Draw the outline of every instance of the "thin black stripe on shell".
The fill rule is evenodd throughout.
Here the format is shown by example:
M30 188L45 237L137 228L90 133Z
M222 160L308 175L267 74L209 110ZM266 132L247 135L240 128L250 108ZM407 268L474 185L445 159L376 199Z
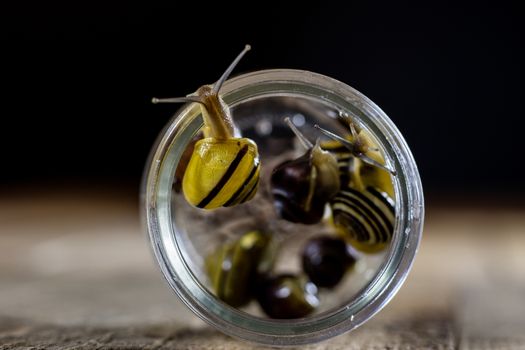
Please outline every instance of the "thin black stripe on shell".
M228 168L221 178L215 186L201 202L197 204L197 207L203 208L207 205L214 199L224 186L229 180L234 173L240 163L242 159L246 154L248 150L248 145L244 145L230 164Z
M349 212L342 209L334 209L333 213L335 218L336 223L341 224L337 218L341 217L341 216L346 218L346 224L351 226L356 240L360 242L366 242L370 241L370 235L364 225Z
M336 157L336 160L338 164L343 163L350 163L350 162L352 158L350 157L340 157L342 158Z
M259 162L255 163L250 173L244 182L223 206L227 207L232 205L237 200L241 193L245 190L246 186L248 186L251 180L256 173L259 167Z
M353 160L353 157L349 154L351 153L336 153L334 154L336 161L337 159L337 166L339 170L340 177L344 177L345 180L350 177L350 166Z
M359 212L367 221L377 235L377 241L382 241L387 240L388 234L375 213L371 210L362 204L359 198L354 197L350 196L345 193L341 193L339 199L340 202L348 205L352 205L356 206L359 210Z
M369 225L373 229L373 233L376 238L376 241L382 242L387 240L388 235L383 226L379 221L376 215L368 208L362 204L358 198L349 196L344 191L338 195L337 199L339 202L352 208L361 215L361 216Z
M339 168L344 167L342 166L348 167L350 163L349 159L345 160L338 160L337 163Z
M256 190L259 183L260 178L258 178L255 182L251 189L248 192L241 200L239 203L244 203L249 197L250 199L251 194Z
M338 168L340 172L348 172L349 168L349 163L338 163Z
M367 191L368 191L382 202L391 212L395 217L395 204L393 200L385 194L379 191L373 187L367 187Z
M334 147L326 146L321 146L321 148L330 152L335 153L349 153L349 149L342 145L338 145Z
M371 208L377 213L385 224L387 237L391 236L391 235L393 231L393 225L392 221L388 219L384 212L375 204L374 205L373 201L364 194L356 190L349 188L347 188L348 191L353 193L360 198Z
M336 155L336 159L338 163L341 162L347 162L351 160L349 159L353 158L349 155Z
M350 167L352 159L353 158L348 155L346 155L336 154L337 163L338 167L339 175L342 183L346 183L349 181L350 177Z

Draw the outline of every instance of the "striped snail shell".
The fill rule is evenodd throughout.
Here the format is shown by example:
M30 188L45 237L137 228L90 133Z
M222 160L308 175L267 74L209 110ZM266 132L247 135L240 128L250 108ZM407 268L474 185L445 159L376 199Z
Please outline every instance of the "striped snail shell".
M229 108L219 94L220 88L245 53L250 50L250 46L246 45L245 49L239 54L215 84L201 86L196 93L185 97L162 99L153 99L154 103L194 102L202 105L202 114L204 121L204 138L196 142L182 179L182 191L188 203L196 207L204 209L213 209L225 206L232 206L246 202L256 195L259 179L260 164L257 146L253 141L247 138L235 137L235 127Z
M254 294L253 290L258 278L261 269L266 262L267 257L272 254L267 254L271 248L271 239L269 235L259 231L251 231L246 233L233 243L225 244L219 248L207 257L205 263L206 269L216 296L231 306L238 307L245 305L250 301Z
M232 206L248 201L255 195L259 181L260 163L256 144L248 138L236 138L224 140L218 140L207 138L197 142L184 176L182 185L185 198L190 203L199 208L207 209Z
M349 185L355 188L362 190L369 186L377 188L385 192L392 197L394 196L392 177L396 175L396 171L386 166L384 157L380 152L371 135L363 129L358 129L354 123L347 114L340 112L340 118L349 126L350 134L343 137L322 128L317 125L314 126L332 140L322 142L321 147L330 152L336 157L340 171L341 181L344 185Z
M345 187L332 199L331 204L334 224L341 235L350 241L351 244L357 249L366 252L375 252L381 250L391 241L393 234L395 219L395 203L387 194L373 187L368 187L363 191L350 187Z
M330 199L339 191L340 183L337 162L333 155L321 149L318 143L313 145L298 131L289 118L284 119L307 150L304 155L296 159L283 162L274 169L271 176L271 191L274 201L274 207L281 218L293 222L308 224L318 223L323 217L325 206Z

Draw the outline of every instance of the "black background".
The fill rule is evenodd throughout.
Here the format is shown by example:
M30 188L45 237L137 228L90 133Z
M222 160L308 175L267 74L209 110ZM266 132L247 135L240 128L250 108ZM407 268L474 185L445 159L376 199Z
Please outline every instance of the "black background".
M1 46L0 71L2 136L0 140L2 169L0 183L5 187L32 184L93 183L138 185L147 154L156 136L177 107L168 105L150 105L151 96L181 96L193 91L204 83L212 83L247 42L254 48L240 64L235 73L268 68L290 68L310 70L333 77L354 87L376 102L404 133L419 166L427 192L520 194L524 192L523 169L524 84L523 15L517 3L483 2L472 4L375 2L335 4L331 3L247 2L235 8L219 1L211 5L200 2L173 2L136 5L120 2L97 3L72 1L67 4L48 2L2 5L0 30Z

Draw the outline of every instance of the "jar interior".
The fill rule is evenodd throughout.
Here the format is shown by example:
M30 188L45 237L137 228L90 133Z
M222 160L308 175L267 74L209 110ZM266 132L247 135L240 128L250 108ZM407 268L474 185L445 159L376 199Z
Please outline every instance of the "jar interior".
M302 260L305 247L312 238L321 236L342 239L356 261L344 274L341 280L333 287L318 287L318 304L307 317L334 311L349 304L361 295L385 264L391 244L391 239L373 252L354 244L338 231L333 224L333 207L325 204L323 218L320 222L308 225L284 220L276 211L270 181L273 170L285 161L295 159L307 152L284 120L287 116L313 145L319 139L322 145L330 140L314 127L315 124L344 138L351 134L348 124L341 120L341 113L348 115L358 130L364 130L369 136L388 166L390 162L380 141L360 118L356 110L344 110L319 97L288 93L278 95L262 95L243 100L230 106L235 124L240 134L254 141L258 147L261 167L259 184L255 196L245 203L230 207L225 207L209 210L196 208L188 203L181 188L185 160L184 151L202 137L203 121L197 107L192 122L173 139L172 147L177 147L179 155L176 174L173 178L171 198L172 232L176 232L181 255L197 282L207 289L210 294L217 296L217 287L212 282L207 264L213 255L224 246L235 244L244 234L257 230L271 236L270 268L264 271L269 275L292 274L306 280L310 279L304 271ZM257 301L257 297L253 296L238 309L253 316L264 318L268 317ZM234 274L236 266L231 266L229 271ZM389 198L395 202L393 190ZM244 261L234 261L235 264L242 265ZM214 261L213 264L221 264L225 261ZM217 303L224 303L217 297ZM389 186L393 186L392 178Z

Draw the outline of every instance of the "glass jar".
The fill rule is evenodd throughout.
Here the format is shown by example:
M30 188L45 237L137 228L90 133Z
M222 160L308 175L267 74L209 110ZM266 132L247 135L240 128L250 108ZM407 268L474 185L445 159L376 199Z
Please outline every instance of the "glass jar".
M255 138L260 150L263 164L266 157L277 157L294 137L283 133L282 117L288 115L303 130L315 130L306 126L318 123L333 129L342 127L333 123L337 110L346 113L375 139L388 166L398 173L392 177L395 206L395 222L392 240L386 250L378 255L363 255L365 263L352 279L353 290L343 289L333 295L326 292L327 305L309 317L285 320L262 317L254 307L243 310L231 307L217 298L210 290L203 267L204 256L209 252L207 245L213 245L221 225L236 217L225 212L220 222L202 215L203 210L187 208L173 189L178 164L186 148L203 125L200 106L194 103L184 105L174 116L160 135L151 153L145 170L142 192L143 218L157 261L166 280L183 302L198 316L226 334L258 343L274 345L296 345L317 342L356 328L382 309L398 290L407 276L417 251L423 228L424 205L422 187L415 162L401 134L384 112L366 97L351 87L325 76L305 71L280 69L251 72L228 80L220 92L231 110L236 124L244 136ZM251 216L239 210L241 216Z

